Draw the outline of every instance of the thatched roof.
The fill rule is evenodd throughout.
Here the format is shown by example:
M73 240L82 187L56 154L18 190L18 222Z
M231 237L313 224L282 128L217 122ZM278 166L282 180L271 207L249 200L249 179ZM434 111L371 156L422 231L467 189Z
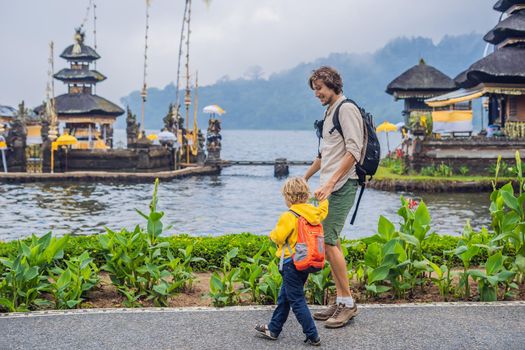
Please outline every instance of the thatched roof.
M525 38L525 10L521 10L508 17L504 20L500 22L490 31L484 36L484 40L492 44L496 45L502 42L506 39L511 38Z
M56 97L55 100L56 109L58 114L77 115L91 115L114 116L118 116L124 113L124 110L115 104L99 96L85 93L81 93L79 94L64 94ZM34 109L38 112L43 110L44 106L42 105Z
M459 74L455 79L456 83L463 88L470 88L482 83L495 83L518 84L525 84L525 47L519 46L513 46L511 47L504 47L497 50L491 54L473 64L465 71Z
M16 116L17 114L17 110L14 108L10 106L0 105L0 117L11 118L17 117Z
M422 58L417 66L415 66L406 71L396 78L389 84L388 84L386 92L389 94L393 94L397 91L451 91L457 88L452 79L437 69L429 65L428 66Z
M501 12L505 12L510 8L515 5L516 5L520 4L525 5L525 1L521 0L499 0L493 7L494 10Z
M69 82L94 83L100 82L106 79L104 75L99 72L95 70L80 69L70 69L66 68L59 71L58 73L54 74L54 78L62 81Z
M96 51L90 47L86 45L81 44L75 48L76 44L67 47L62 53L59 57L72 61L78 61L91 62L96 60L100 58L100 57Z

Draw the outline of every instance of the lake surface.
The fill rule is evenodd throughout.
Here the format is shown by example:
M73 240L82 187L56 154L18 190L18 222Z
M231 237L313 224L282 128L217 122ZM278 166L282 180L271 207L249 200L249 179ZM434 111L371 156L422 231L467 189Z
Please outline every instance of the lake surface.
M10 240L35 234L42 235L50 230L57 234L90 234L104 232L105 225L111 229L132 228L137 224L144 225L144 220L136 213L135 208L147 212L154 184L64 183L34 183L30 184L0 184L0 240ZM287 209L279 192L284 180L273 178L273 166L235 166L224 169L221 175L184 178L161 183L159 187L159 208L165 212L164 226L172 226L164 234L185 233L196 235L218 235L229 233L251 232L258 234L267 234L272 228L281 212ZM355 226L346 224L343 233L346 237L355 238L374 234L379 216L383 215L397 223L399 219L397 215L401 195L423 199L429 208L433 224L433 230L443 234L459 234L468 219L475 228L490 224L488 193L466 194L440 194L394 193L366 189L361 203ZM282 157L292 160L311 160L317 155L317 139L312 131L224 130L222 159L231 160L271 160ZM307 166L290 167L290 176L303 176ZM391 148L399 142L399 136L390 133ZM312 190L318 186L318 176L311 179ZM121 130L116 130L116 140L126 134ZM385 141L384 134L380 134L381 141Z

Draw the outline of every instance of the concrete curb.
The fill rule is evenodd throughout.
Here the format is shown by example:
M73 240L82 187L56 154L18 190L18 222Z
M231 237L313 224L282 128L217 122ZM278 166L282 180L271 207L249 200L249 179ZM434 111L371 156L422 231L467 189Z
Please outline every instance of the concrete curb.
M112 308L90 309L60 310L51 310L28 312L0 313L0 319L35 317L58 316L90 315L93 314L120 314L171 313L202 312L228 312L251 311L265 311L274 309L275 305L267 306L236 306L220 308L212 307L205 307L157 308ZM381 304L358 304L360 309L417 308L430 308L435 307L439 308L448 307L506 307L525 306L525 301L501 301L497 302L448 302L426 303ZM309 307L314 311L323 307L319 305L310 305Z

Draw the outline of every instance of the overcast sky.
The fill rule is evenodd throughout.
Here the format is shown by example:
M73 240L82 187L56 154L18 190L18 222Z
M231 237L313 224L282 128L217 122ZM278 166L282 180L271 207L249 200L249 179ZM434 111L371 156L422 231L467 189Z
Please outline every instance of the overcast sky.
M199 70L199 84L207 85L226 75L233 79L240 77L252 66L261 66L266 76L327 55L332 52L371 52L381 47L391 39L401 36L417 36L430 37L437 43L443 36L475 32L484 34L497 23L499 14L491 9L496 0L212 0L208 6L201 0L193 0L191 26L190 71ZM35 106L45 98L48 66L48 42L55 41L55 72L65 67L67 63L57 56L73 42L74 28L80 26L86 14L89 0L0 0L0 39L2 47L0 57L1 104L16 106L23 99L30 106ZM97 50L101 57L96 68L109 79L98 85L97 93L115 102L133 90L139 90L142 84L145 18L145 0L97 0ZM179 38L184 4L184 0L152 0L150 11L150 35L148 73L148 86L162 88L176 79ZM93 46L93 20L91 12L86 25L86 43ZM65 86L60 82L55 82L56 95L66 92Z

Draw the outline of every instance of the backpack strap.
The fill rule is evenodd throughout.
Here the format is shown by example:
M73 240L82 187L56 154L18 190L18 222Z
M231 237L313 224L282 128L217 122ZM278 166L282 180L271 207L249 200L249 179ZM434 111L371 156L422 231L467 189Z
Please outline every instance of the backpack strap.
M334 126L330 132L331 134L335 129L339 132L344 140L344 135L342 129L339 118L339 111L341 106L345 103L351 103L355 105L361 113L361 108L356 102L351 99L347 98L338 105L334 113L333 120ZM366 179L364 179L359 175L359 179L358 181L361 187L357 201L355 205L354 213L353 214L350 223L352 225L354 224L359 206L363 193L365 189ZM366 128L363 124L365 136L364 139L363 151L367 150L366 149ZM356 167L359 165L356 161Z
M293 251L291 247L288 242L288 239L286 239L285 244L284 246L283 244L281 256L279 264L279 271L281 271L283 270L284 260L285 249L286 247L289 251L291 255L293 255ZM300 217L300 215L294 211L290 209L289 210L292 214L298 218Z
M361 199L365 188L365 184L364 182L361 186L361 187L357 201L355 205L355 209L350 222L351 225L355 225L354 224L359 206Z
M285 246L289 250L292 255L293 253L293 252L290 245L289 244L287 239L285 243L285 244L282 248L281 259L280 257L279 266L279 271L282 271L283 269L284 262Z

